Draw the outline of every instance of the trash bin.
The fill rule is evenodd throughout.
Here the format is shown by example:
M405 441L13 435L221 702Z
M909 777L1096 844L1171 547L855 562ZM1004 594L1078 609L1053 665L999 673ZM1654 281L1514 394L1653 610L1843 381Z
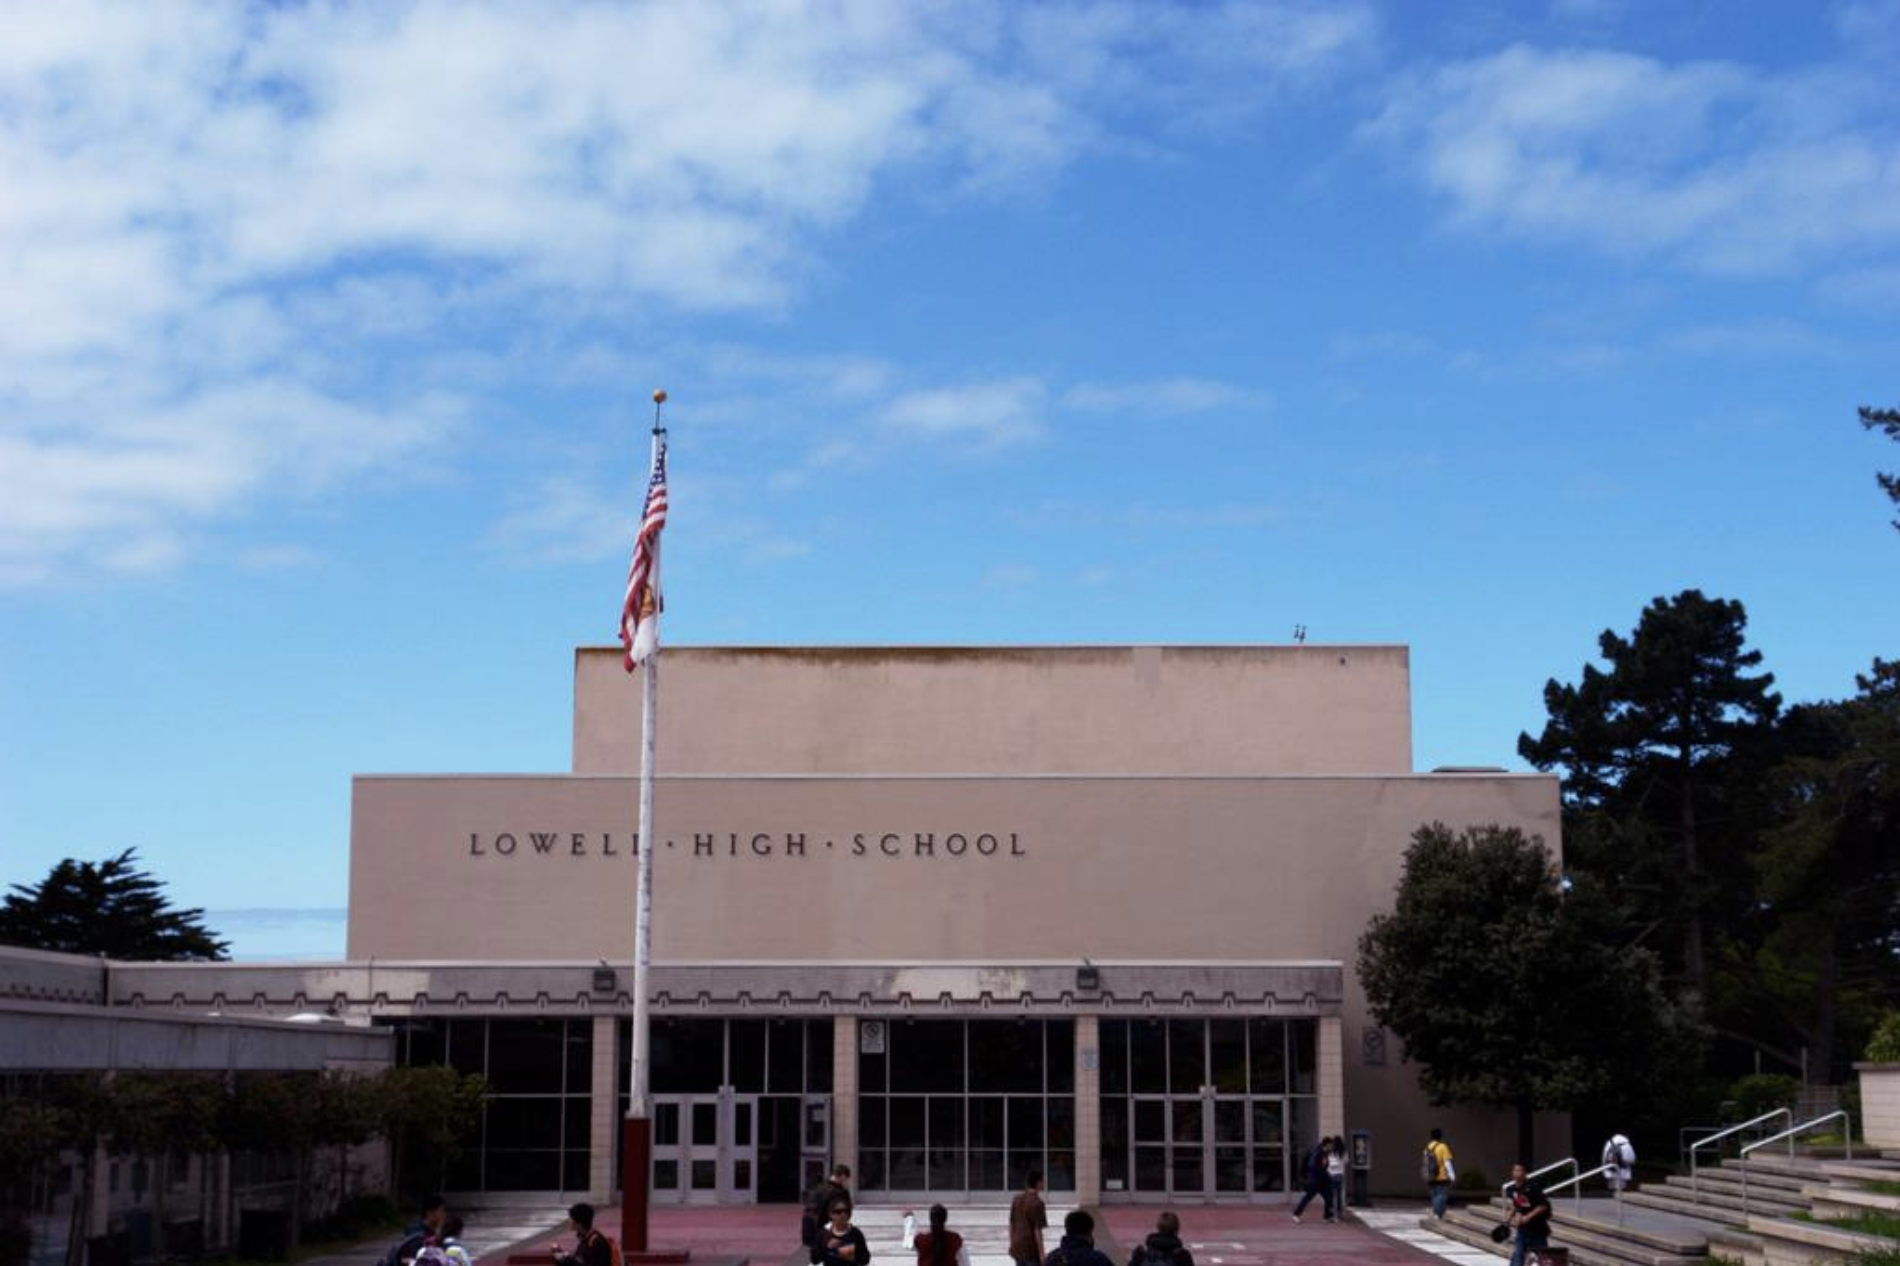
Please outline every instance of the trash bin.
M1569 1251L1567 1247L1547 1247L1531 1250L1527 1256L1527 1266L1570 1266Z

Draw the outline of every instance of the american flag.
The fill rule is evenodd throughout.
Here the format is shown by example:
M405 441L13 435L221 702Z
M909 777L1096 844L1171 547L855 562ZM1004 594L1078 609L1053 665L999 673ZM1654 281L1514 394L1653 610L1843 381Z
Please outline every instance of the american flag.
M658 617L663 608L660 581L660 536L667 517L666 445L663 433L655 436L652 468L639 530L634 544L621 617L620 635L626 653L625 666L629 673L658 649Z

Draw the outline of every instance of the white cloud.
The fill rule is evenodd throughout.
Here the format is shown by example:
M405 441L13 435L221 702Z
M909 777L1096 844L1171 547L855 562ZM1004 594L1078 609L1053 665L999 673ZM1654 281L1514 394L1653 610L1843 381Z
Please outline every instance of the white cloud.
M495 4L127 5L74 1L0 7L0 584L23 583L107 561L153 569L188 556L194 535L275 495L313 495L348 473L390 473L439 440L462 405L388 372L387 341L414 341L453 351L460 327L558 310L570 331L594 311L782 308L815 264L811 244L858 213L883 183L907 176L920 188L1004 189L1041 180L1160 100L1181 117L1258 109L1276 91L1345 67L1377 36L1369 8L1302 2L1217 6L810 3ZM897 428L1014 441L1035 433L1034 410L1003 384L984 396L897 399L888 417ZM829 366L823 391L863 410L895 391L882 364L862 359ZM460 348L470 389L494 371Z
M1261 411L1272 403L1265 393L1214 380L1195 377L1178 377L1156 381L1125 383L1079 383L1063 393L1061 402L1065 408L1082 412L1129 413L1151 416L1174 417L1219 410Z
M1030 441L1044 435L1046 428L1042 418L1047 392L1040 380L1032 377L1017 377L909 392L895 398L881 411L880 420L886 428L897 434L929 440L968 439L982 447L996 447Z
M1518 45L1486 57L1443 65L1402 83L1366 134L1390 148L1448 203L1461 226L1580 244L1614 255L1666 255L1699 270L1748 274L1798 272L1835 258L1900 247L1900 133L1893 128L1891 106L1875 79L1845 63L1773 75L1726 62L1673 62L1613 51L1539 49Z

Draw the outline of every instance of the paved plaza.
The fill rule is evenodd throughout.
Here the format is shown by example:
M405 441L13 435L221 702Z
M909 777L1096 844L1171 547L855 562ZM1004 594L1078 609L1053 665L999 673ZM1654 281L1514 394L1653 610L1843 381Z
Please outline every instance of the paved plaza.
M1465 1266L1496 1266L1500 1259L1419 1228L1423 1209L1395 1205L1392 1209L1363 1211L1344 1224L1329 1224L1316 1215L1294 1224L1284 1207L1190 1207L1182 1210L1183 1235L1199 1266L1297 1266L1314 1263L1357 1263L1386 1266L1449 1260ZM800 1210L787 1204L743 1207L675 1206L656 1208L650 1218L653 1248L691 1247L700 1256L744 1256L755 1266L795 1266L805 1259L796 1244ZM972 1204L953 1207L950 1226L964 1236L973 1266L1009 1266L1006 1204ZM914 1253L902 1247L903 1216L909 1208L923 1226L928 1206L861 1205L854 1220L864 1230L875 1260L889 1264L914 1262ZM1119 1206L1105 1210L1106 1234L1098 1227L1097 1242L1119 1266L1153 1225L1156 1206ZM601 1210L596 1225L619 1237L619 1208ZM1051 1201L1051 1249L1058 1242L1062 1207Z

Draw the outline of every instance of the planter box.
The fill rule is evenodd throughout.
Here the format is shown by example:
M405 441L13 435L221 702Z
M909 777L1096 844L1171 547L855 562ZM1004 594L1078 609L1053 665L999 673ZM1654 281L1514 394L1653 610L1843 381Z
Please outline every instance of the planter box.
M1853 1065L1859 1076L1862 1100L1862 1123L1865 1140L1871 1147L1885 1149L1900 1149L1900 1063L1863 1063Z

